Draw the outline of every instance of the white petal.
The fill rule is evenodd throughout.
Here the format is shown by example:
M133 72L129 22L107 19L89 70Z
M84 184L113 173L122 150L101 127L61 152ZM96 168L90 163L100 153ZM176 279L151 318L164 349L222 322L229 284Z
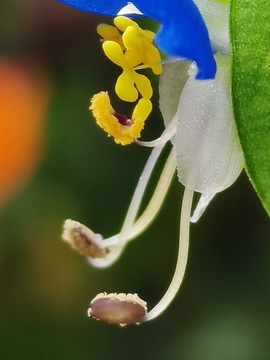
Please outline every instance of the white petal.
M134 14L143 15L143 14L132 2L128 2L127 5L120 10L117 15L119 16L122 15Z
M200 11L207 26L212 46L215 51L219 52L224 55L230 55L229 27L229 6L216 1L210 0L194 0L195 3Z
M192 75L187 82L181 94L178 111L178 120L177 131L175 139L175 145L177 156L178 175L180 182L190 189L204 194L204 199L215 193L219 192L230 186L236 179L242 170L243 164L243 158L234 122L232 109L230 87L230 57L216 56L218 68L217 74L214 80L201 81L195 80Z
M190 217L190 221L194 223L198 221L204 212L208 205L215 195L215 193L204 193L206 194L202 194L194 212L191 218Z
M168 63L163 65L163 70L160 76L159 89L159 94L160 98L159 103L161 112L164 120L165 126L169 124L175 115L177 111L181 92L185 84L188 79L188 74L189 62L185 61L179 61Z

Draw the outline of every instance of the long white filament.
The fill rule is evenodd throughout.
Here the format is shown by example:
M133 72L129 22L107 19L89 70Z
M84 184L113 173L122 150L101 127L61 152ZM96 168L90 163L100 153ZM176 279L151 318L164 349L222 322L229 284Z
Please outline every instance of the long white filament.
M96 267L102 268L107 267L111 265L118 259L122 252L130 236L131 231L133 226L147 185L155 165L167 141L171 139L175 134L177 117L174 117L163 132L160 139L166 138L166 141L161 141L159 145L154 147L147 161L142 173L140 177L131 201L125 220L118 239L117 243L106 257L102 259L96 259L88 258L89 263Z
M174 175L176 168L176 157L175 153L174 148L172 148L159 179L157 185L151 198L146 208L139 218L135 222L132 226L128 235L127 241L131 241L140 234L149 226L156 216L165 198ZM113 236L102 241L103 246L107 247L111 247L116 245L119 240L120 233Z
M143 232L150 224L154 219L160 209L163 202L165 198L170 185L174 175L176 168L176 156L174 148L172 148L165 165L155 190L152 197L143 213L134 224L132 227L130 236L129 240L131 240Z
M170 122L160 137L152 141L140 141L138 140L135 142L139 145L146 147L153 147L160 146L164 144L168 141L173 138L176 132L177 126L177 122L178 120L177 113Z
M153 149L147 161L142 173L140 177L133 196L121 231L120 234L119 240L117 244L107 256L106 258L102 259L93 259L89 258L88 261L93 265L100 268L107 267L113 264L117 260L121 253L124 247L128 240L128 236L134 222L140 206L147 184L149 180L154 167L160 154L163 149L165 144L160 146Z
M188 255L189 245L189 231L190 217L193 195L193 190L185 188L182 204L181 210L180 223L179 248L178 253L178 257L176 266L175 271L171 283L169 287L164 295L158 303L141 321L148 321L153 319L157 317L165 311L172 301L176 295L182 283L184 276L186 268Z

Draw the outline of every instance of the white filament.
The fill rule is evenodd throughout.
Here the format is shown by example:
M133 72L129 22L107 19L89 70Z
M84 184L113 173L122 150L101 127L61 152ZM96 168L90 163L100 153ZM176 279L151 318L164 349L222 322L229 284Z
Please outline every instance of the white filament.
M176 168L176 155L173 147L172 148L157 185L153 195L148 205L141 216L137 220L132 227L130 237L129 239L131 240L140 234L149 226L156 216L161 207L162 204L165 198L174 175Z
M153 319L157 317L163 313L167 308L170 304L176 295L182 283L184 276L186 268L188 255L189 245L189 233L190 215L192 203L193 195L193 191L187 188L185 188L182 204L180 220L180 227L179 242L178 257L176 266L174 274L171 282L167 290L160 301L158 303L143 319L143 321L148 321Z
M174 149L172 148L165 165L161 174L154 192L146 208L139 218L135 222L132 226L128 235L127 241L131 241L145 230L152 222L160 209L163 202L165 198L172 180L176 167L176 157ZM120 235L120 233L108 238L103 240L102 243L103 246L108 248L117 245Z
M170 122L160 137L152 141L136 141L137 144L142 146L149 147L154 147L164 145L165 143L173 138L176 132L176 127L178 118L176 113L175 115Z
M128 240L128 237L134 222L140 206L147 184L149 180L154 167L161 152L165 145L162 145L153 149L147 161L142 173L140 177L133 196L121 231L117 244L107 256L106 258L102 259L93 259L89 258L88 261L93 265L100 268L109 266L113 264L119 257Z

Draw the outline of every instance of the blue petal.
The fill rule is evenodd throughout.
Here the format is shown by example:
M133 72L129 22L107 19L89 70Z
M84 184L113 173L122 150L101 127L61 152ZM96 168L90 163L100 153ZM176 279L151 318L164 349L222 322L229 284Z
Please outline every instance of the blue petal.
M95 1L89 0L57 0L80 10L81 10L93 13L110 16L116 16L120 9L127 5L128 1L126 0L93 0Z
M198 9L192 0L133 0L132 2L144 15L153 19L161 23L161 28L156 37L156 43L165 53L172 56L185 58L196 62L198 69L197 79L210 79L214 78L216 71L216 64L212 52L207 29L205 24ZM127 5L128 1L124 0L111 1L101 0L58 0L76 8L89 12L112 16L116 16L120 9Z

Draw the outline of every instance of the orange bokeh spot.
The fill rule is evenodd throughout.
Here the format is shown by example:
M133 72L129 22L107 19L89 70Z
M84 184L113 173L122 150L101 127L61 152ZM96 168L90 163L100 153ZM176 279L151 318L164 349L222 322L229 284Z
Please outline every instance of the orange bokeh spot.
M15 61L6 60L0 60L0 206L17 190L28 180L36 166L40 158L43 140L43 132L45 115L48 102L49 88L47 78L35 67L30 67Z

